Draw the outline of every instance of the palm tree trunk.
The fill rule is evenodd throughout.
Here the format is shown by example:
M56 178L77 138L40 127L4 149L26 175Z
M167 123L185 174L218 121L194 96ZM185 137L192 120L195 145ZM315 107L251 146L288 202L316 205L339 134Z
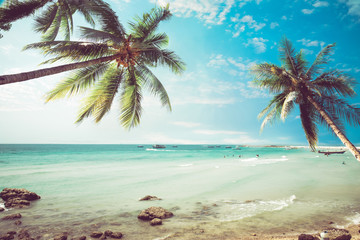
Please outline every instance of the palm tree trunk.
M345 135L336 125L330 117L323 109L311 96L307 96L308 101L313 104L313 105L319 112L336 135L349 150L354 156L359 162L360 160L360 153L358 149L351 143Z
M85 67L113 60L120 56L122 54L115 54L115 55L104 57L99 58L82 62L67 64L54 67L46 68L33 71L20 73L16 74L4 75L0 76L0 85L8 84L13 83L25 81L50 75L58 74L63 72Z

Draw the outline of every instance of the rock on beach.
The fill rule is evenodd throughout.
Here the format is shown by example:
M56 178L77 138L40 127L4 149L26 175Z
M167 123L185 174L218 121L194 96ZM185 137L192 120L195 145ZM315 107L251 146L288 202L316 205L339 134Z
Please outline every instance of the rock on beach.
M141 201L151 201L158 200L162 200L162 199L155 196L147 195L146 196L138 200Z
M172 217L174 214L171 212L161 207L151 207L149 208L144 210L138 215L138 219L144 220L146 221L150 221L155 218L163 219Z
M25 189L9 188L4 188L0 194L0 196L5 202L5 207L8 208L21 208L25 206L29 206L31 201L37 200L41 198L40 196L33 192L31 192Z

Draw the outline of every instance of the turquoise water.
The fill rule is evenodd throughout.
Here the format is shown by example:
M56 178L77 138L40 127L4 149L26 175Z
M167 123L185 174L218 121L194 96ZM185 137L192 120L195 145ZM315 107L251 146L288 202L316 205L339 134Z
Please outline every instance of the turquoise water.
M0 188L25 188L40 195L42 199L33 203L29 209L8 209L2 214L22 212L22 225L42 236L67 231L74 235L100 230L113 230L125 232L127 239L161 239L170 234L201 224L210 228L216 226L227 231L270 231L308 231L326 227L331 220L333 226L345 226L352 223L360 223L360 164L347 152L342 155L332 155L328 157L302 148L287 150L285 148L243 147L239 150L222 146L210 148L206 145L169 145L164 149L153 149L149 144L140 149L137 145L0 145ZM165 221L163 226L151 227L146 223L137 220L137 216L140 211L153 205L163 207L172 211L176 216ZM146 195L156 195L164 200L141 203L138 199ZM0 233L15 227L12 223L2 221L0 225Z

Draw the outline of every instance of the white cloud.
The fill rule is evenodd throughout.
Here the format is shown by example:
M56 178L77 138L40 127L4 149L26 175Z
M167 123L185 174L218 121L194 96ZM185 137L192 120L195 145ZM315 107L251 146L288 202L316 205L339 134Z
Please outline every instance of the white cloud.
M276 22L272 22L270 25L270 28L273 29L279 26L280 25Z
M246 134L245 132L235 131L219 130L195 130L194 133L208 135L241 135Z
M320 7L328 7L329 5L329 3L325 1L316 1L313 5L313 7L317 8Z
M255 49L256 53L262 53L266 51L266 46L265 42L269 41L266 39L261 38L263 37L258 38L256 37L248 40L248 42L244 45L247 46L252 45Z
M211 58L207 65L207 66L212 67L219 68L225 66L229 65L228 64L227 62L223 57L223 55L219 54L217 55L213 55L209 58Z
M345 2L349 9L348 12L348 14L353 15L360 16L360 1L358 0L345 0Z
M302 9L302 11L303 13L308 15L313 13L314 11L314 9Z
M302 48L301 51L306 55L311 55L315 52L312 50L306 49Z
M170 8L174 15L181 17L195 17L203 21L207 24L221 25L226 18L226 16L234 5L236 0L171 0L167 1L163 0L150 0L162 6L168 3L170 4Z
M319 47L317 46L323 47L325 44L326 43L322 41L312 40L307 39L303 38L304 39L297 40L297 42L301 42L304 46L311 47Z
M173 125L185 127L190 128L197 127L201 125L200 123L192 122L187 122L175 121L177 122L172 122Z
M287 20L288 19L287 16L285 16L285 15L280 18L283 20Z
M255 1L253 0L241 0L239 6L240 8L247 4L247 3ZM258 4L259 5L262 0L255 0L256 4Z

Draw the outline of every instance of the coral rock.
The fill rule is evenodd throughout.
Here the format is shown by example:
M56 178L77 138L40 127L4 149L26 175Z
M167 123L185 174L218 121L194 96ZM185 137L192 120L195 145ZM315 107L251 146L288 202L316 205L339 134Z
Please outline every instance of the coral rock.
M148 195L144 197L139 200L140 201L149 201L158 200L162 200L162 199L155 196Z
M299 234L298 240L318 240L318 238L313 236L314 235L302 234L300 236Z
M112 238L118 239L122 238L123 234L120 232L114 232L109 236Z
M164 209L165 208L157 207L151 207L147 209L142 211L138 216L139 219L148 221L153 219L156 218L162 219L169 218L173 216L173 213Z
M95 238L99 238L104 234L101 232L93 232L90 236L90 237Z
M162 220L158 218L155 218L150 221L150 225L154 226L157 225L161 225L162 224Z
M14 214L8 215L2 218L2 220L9 220L18 219L22 217L20 213L16 213L18 214Z
M25 189L8 188L4 188L0 194L0 196L5 202L5 207L10 208L16 207L21 208L30 205L30 201L37 200L41 198L40 196L33 192L31 192Z

